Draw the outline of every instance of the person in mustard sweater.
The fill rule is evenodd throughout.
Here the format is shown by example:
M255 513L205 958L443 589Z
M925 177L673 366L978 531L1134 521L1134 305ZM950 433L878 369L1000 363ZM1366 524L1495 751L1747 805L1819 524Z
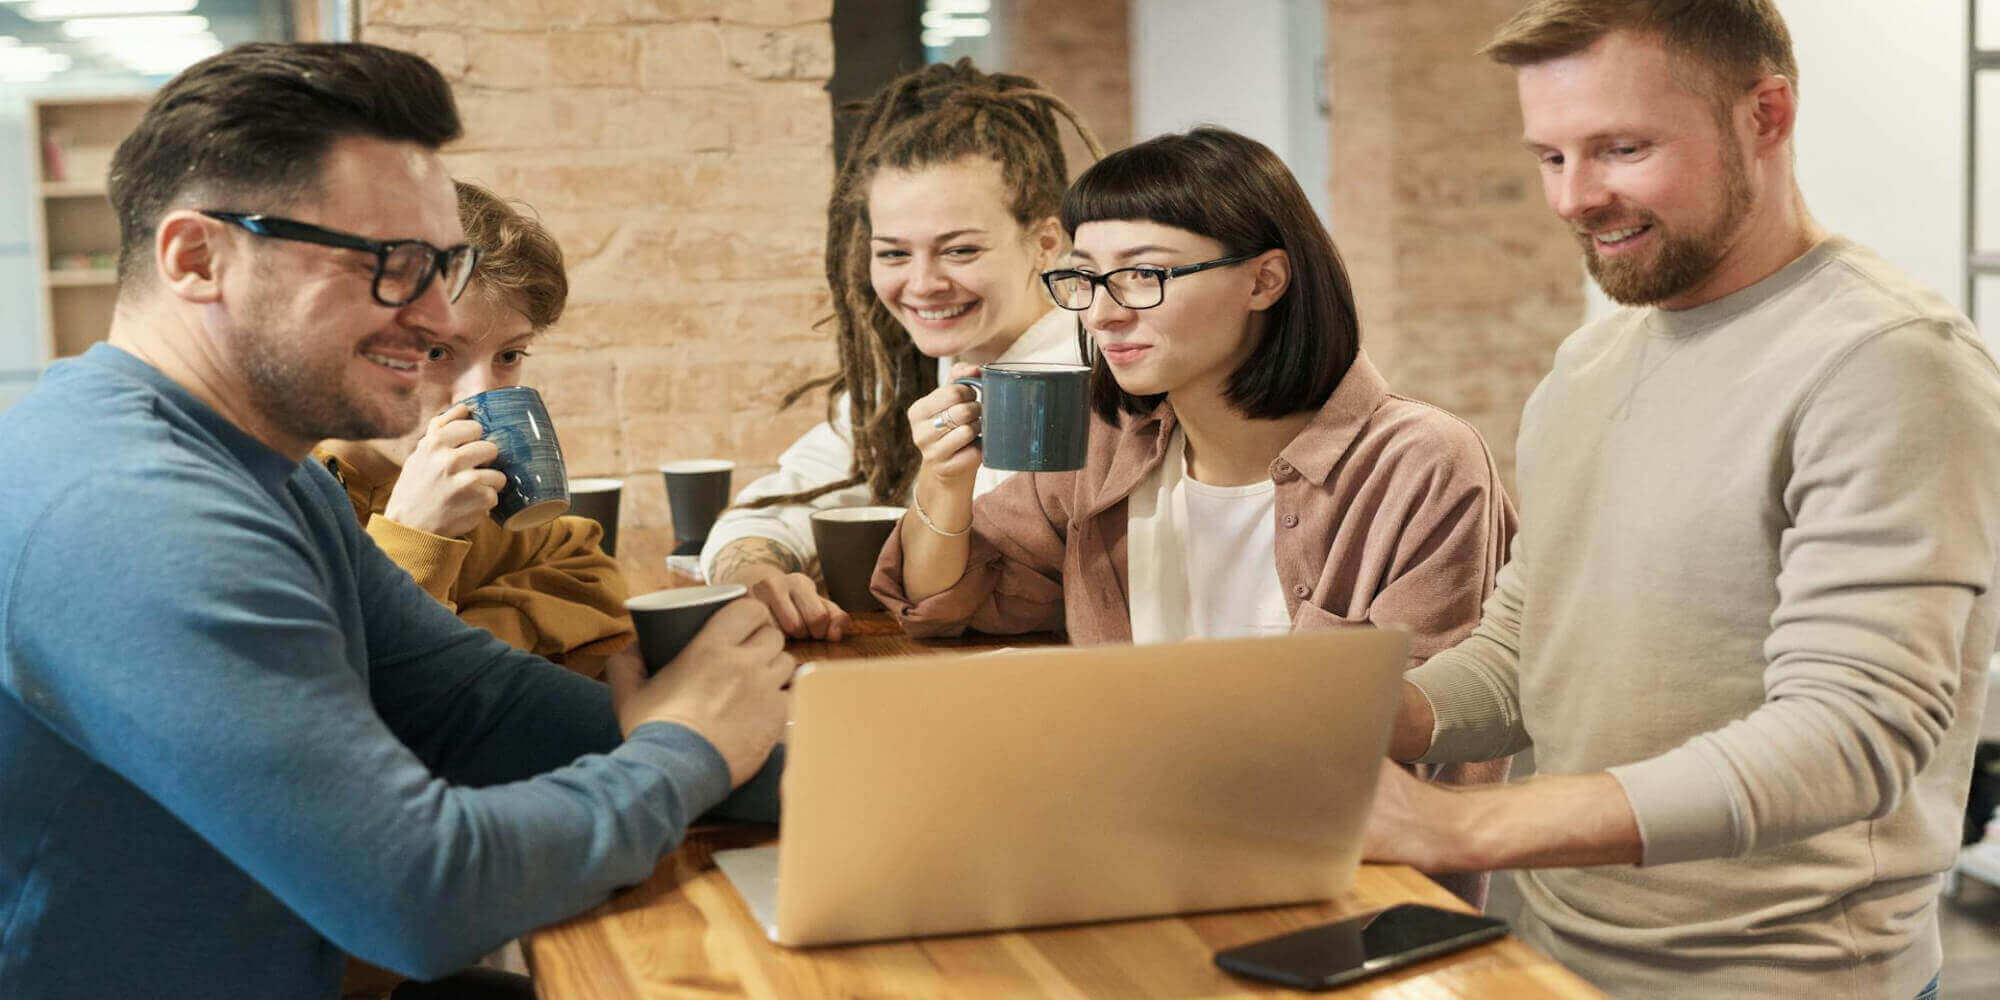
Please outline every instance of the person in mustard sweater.
M462 317L454 335L433 344L425 361L419 393L433 419L402 440L324 441L313 453L343 484L368 535L426 590L468 622L515 646L594 677L602 672L602 658L630 644L634 634L622 603L629 593L615 561L601 550L601 526L585 517L565 516L524 531L506 531L489 517L501 476L485 466L496 454L465 407L454 402L491 388L521 383L531 343L562 313L568 288L560 247L544 227L482 186L456 182L459 212L469 242L483 250L478 272L457 307Z

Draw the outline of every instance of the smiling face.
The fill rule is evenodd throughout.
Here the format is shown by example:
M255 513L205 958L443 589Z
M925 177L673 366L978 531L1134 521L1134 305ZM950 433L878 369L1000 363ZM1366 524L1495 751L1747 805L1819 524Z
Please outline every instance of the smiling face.
M326 438L384 438L403 434L420 420L419 369L431 341L454 322L442 281L434 280L418 299L402 307L383 307L370 293L376 258L370 253L260 237L228 227L220 230L218 253L248 264L222 270L220 298L203 308L203 319L243 383L239 391L277 433L304 445ZM420 239L442 248L463 242L452 184L436 154L416 144L364 138L336 140L326 156L316 198L273 212L316 225L380 240Z
M987 158L975 158L911 171L881 168L867 188L872 291L925 355L981 363L995 359L1051 307L1038 284L1038 274L1052 260L1059 241L1059 229L1051 218L1028 229L1013 218L999 164Z
M1655 37L1615 31L1576 54L1520 68L1516 78L1528 146L1540 161L1545 195L1550 207L1576 232L1590 272L1610 298L1625 304L1684 308L1715 297L1707 290L1740 246L1758 204L1741 140L1718 119L1714 103L1676 80L1668 52Z
M1103 288L1096 289L1091 305L1079 315L1113 376L1125 392L1137 396L1197 392L1221 395L1227 380L1244 359L1261 331L1270 288L1259 289L1259 271L1266 259L1282 251L1268 251L1249 261L1168 279L1160 305L1139 311L1118 304ZM1181 229L1148 221L1116 220L1083 223L1077 229L1069 266L1094 274L1142 264L1169 268L1226 257L1227 251L1219 241Z

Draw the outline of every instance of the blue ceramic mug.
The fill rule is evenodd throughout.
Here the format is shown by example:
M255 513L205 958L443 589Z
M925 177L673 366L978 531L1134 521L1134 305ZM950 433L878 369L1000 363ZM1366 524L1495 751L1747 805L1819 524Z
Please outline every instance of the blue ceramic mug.
M982 464L989 468L1016 471L1069 471L1083 468L1087 452L1091 367L1077 364L1045 363L1004 363L983 366L980 376L954 379L955 383L972 387L982 405L981 428Z
M490 515L507 530L521 530L547 522L569 510L570 502L565 467L558 440L540 393L529 386L511 386L492 389L460 401L484 429L484 437L500 449L492 467L505 474L507 480L499 492L499 500Z

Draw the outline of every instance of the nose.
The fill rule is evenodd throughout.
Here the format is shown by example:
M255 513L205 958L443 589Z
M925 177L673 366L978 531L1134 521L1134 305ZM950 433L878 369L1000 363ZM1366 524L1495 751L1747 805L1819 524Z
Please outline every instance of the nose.
M1584 157L1568 161L1561 173L1551 179L1549 194L1551 205L1559 217L1571 222L1576 222L1609 204L1611 199L1599 173Z
M1090 304L1083 313L1085 328L1090 331L1115 330L1130 323L1136 316L1136 311L1120 304L1114 299L1106 288L1096 288Z
M910 292L919 296L942 293L949 290L951 282L944 272L940 262L935 257L923 256L914 262L914 269L909 282Z
M453 399L463 399L496 388L511 384L509 381L495 376L490 365L479 363L472 363L453 380Z

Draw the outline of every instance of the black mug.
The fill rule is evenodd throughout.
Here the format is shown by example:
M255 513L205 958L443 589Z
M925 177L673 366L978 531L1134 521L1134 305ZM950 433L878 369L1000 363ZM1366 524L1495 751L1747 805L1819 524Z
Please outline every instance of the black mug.
M828 597L843 610L853 613L876 611L883 607L870 591L870 582L883 547L904 512L903 508L887 506L860 506L820 510L811 515L810 522Z
M623 481L615 478L587 478L569 480L569 487L572 515L590 518L600 524L602 531L601 547L605 554L615 556L619 511Z
M997 470L1047 472L1083 469L1087 452L1091 367L1077 364L1047 363L1005 363L984 366L979 376L954 379L955 384L971 386L982 405L981 442L984 466Z
M682 548L697 552L717 518L729 503L734 463L727 459L672 461L660 467L667 491L675 538Z
M701 630L711 617L726 605L747 595L747 587L731 584L666 589L632 597L624 603L637 631L639 650L649 676L673 660Z

